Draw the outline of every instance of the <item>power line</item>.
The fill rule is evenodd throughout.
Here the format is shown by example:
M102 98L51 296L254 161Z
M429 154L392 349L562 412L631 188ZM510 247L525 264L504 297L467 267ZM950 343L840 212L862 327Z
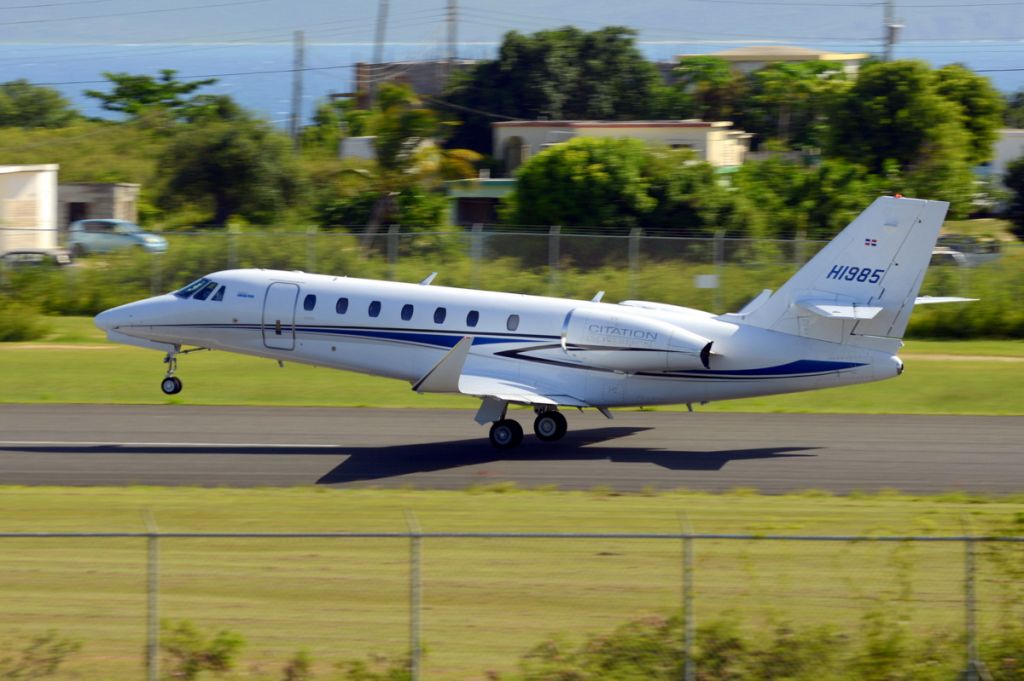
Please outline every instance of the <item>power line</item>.
M70 0L63 2L54 2L25 5L20 5L5 7L0 7L0 11L27 9L47 8L52 7L73 5L86 4L95 4L105 2L110 2L113 0Z
M345 64L320 67L306 67L299 69L294 68L239 72L222 73L199 75L189 75L175 76L180 79L197 79L274 74L316 71L353 68L354 64ZM32 83L38 86L57 86L103 84L110 84L110 80L105 79L101 80L91 80Z
M522 121L526 119L504 115L464 106L425 95L419 95L422 99L445 107L468 112L475 113L494 118L512 121Z
M141 15L214 8L263 3L271 0L235 0L237 1L212 4L206 4L169 8L142 10L94 15L57 18L35 19L0 22L0 26L6 26L47 23L75 21Z

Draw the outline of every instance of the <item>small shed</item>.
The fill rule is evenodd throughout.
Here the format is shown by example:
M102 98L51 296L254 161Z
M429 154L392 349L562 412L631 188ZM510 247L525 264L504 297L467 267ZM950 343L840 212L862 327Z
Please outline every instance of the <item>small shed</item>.
M138 200L140 185L129 183L60 183L58 192L59 210L59 223L62 230L66 230L71 223L78 220L93 218L110 218L138 222Z

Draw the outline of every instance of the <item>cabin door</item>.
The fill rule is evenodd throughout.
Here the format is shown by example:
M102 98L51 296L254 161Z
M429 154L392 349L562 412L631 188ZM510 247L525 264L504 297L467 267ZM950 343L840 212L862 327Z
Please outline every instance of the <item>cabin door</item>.
M262 329L265 346L274 349L293 350L295 345L295 308L299 292L299 285L290 283L272 283L268 287L263 308L263 318Z

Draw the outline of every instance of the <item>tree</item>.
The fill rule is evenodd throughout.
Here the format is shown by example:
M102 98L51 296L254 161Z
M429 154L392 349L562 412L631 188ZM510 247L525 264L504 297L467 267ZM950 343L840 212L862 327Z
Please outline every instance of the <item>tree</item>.
M724 192L716 183L711 166L696 161L691 151L649 147L642 141L634 139L580 137L548 149L530 158L519 170L516 190L506 209L507 221L527 225L601 226L608 233L626 233L634 227L671 229L681 234L706 234L712 231L720 214L726 207Z
M816 166L810 167L777 157L759 161L747 161L734 177L734 184L738 193L755 206L754 215L755 224L751 225L751 235L765 238L790 239L799 236L815 239L830 239L850 222L875 198L888 190L882 177L869 174L864 167L837 159L827 160Z
M808 146L820 147L824 142L827 114L835 102L852 84L839 64L831 62L811 61L793 63L785 62L773 63L751 74L751 89L744 109L743 124L746 131L774 136L782 143L791 147Z
M953 64L942 67L935 72L938 93L947 100L957 104L960 110L960 122L969 134L967 160L970 165L978 165L992 158L994 143L998 136L998 130L1001 126L1005 104L1002 96L992 85L989 79L977 74L960 64Z
M693 99L693 115L704 120L734 120L740 115L741 103L746 87L743 76L733 71L729 62L717 57L707 56L682 57L674 70L676 86Z
M889 162L895 162L901 171L917 161L924 147L949 128L945 124L959 121L958 107L941 96L930 68L922 61L894 61L870 64L861 69L856 83L837 104L831 116L830 154L864 165L872 172L881 173Z
M0 84L0 127L43 128L58 128L67 126L81 116L60 93L50 88L32 85L27 80L19 79Z
M357 126L364 132L375 137L376 167L372 169L348 169L366 179L366 189L353 196L328 198L316 210L326 224L353 224L357 221L367 224L364 245L369 246L373 236L384 222L393 220L426 227L436 227L441 220L443 199L426 195L426 191L439 186L441 180L476 176L475 163L480 160L479 154L465 149L444 149L438 144L451 125L441 120L435 112L423 106L422 100L408 86L385 83L380 86L375 107L367 112L345 111L345 117L350 127ZM364 210L370 196L374 196L369 214L363 220Z
M265 223L271 221L296 200L301 184L288 139L267 123L247 118L232 121L214 120L187 125L173 137L161 158L160 166L165 175L165 184L158 201L162 207L173 208L190 201L206 207L211 213L210 224L222 228L231 216L240 215L251 221Z
M1010 202L1005 216L1013 223L1012 231L1018 239L1024 241L1024 156L1010 163L1007 167L1003 182L1011 192Z
M1024 127L1024 90L1019 90L1006 98L1003 123L1008 127L1015 128L1020 128Z
M445 99L456 106L461 122L448 145L455 147L464 147L483 153L492 154L491 121L504 118L535 119L611 119L620 120L649 117L655 110L660 115L670 115L669 109L677 104L671 93L662 83L658 73L635 46L635 30L612 26L592 32L566 27L525 35L512 31L504 35L497 60L481 62L467 72L455 77Z
M147 111L154 109L166 110L177 116L186 116L193 107L207 105L209 101L196 98L185 98L198 89L216 83L216 79L206 79L189 82L180 81L175 78L177 71L173 69L162 69L158 78L152 76L123 73L102 72L104 76L114 85L113 91L109 93L93 90L85 90L84 95L100 100L102 108L106 110L126 114L131 117L138 117Z

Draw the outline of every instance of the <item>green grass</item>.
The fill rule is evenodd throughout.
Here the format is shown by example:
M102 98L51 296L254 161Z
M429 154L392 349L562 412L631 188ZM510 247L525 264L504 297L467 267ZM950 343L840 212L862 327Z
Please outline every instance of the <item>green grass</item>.
M808 534L960 534L966 521L976 533L1003 532L1024 514L1024 497L998 499L968 496L914 497L888 493L839 497L813 491L771 498L745 492L721 495L681 492L645 495L517 490L506 485L458 492L401 490L126 488L0 488L0 528L4 531L142 531L141 509L151 510L161 531L405 531L408 510L426 531L679 532L682 511L697 532ZM249 641L234 679L277 678L284 660L301 647L309 650L323 675L329 664L374 653L402 654L407 640L408 540L164 539L161 543L161 613L165 618L190 619L207 632L228 627ZM673 611L680 601L679 542L427 539L423 546L423 634L427 651L425 679L483 678L485 670L510 670L519 655L551 633L562 632L577 640L586 632L606 631L632 617ZM890 607L905 614L905 625L915 633L960 626L963 546L949 544L831 544L706 541L696 545L696 607L703 623L734 610L754 631L779 621L829 623L851 630L871 608ZM52 627L86 643L71 669L86 680L139 678L145 615L145 546L143 540L0 539L0 646ZM978 593L982 634L993 631L996 610L1007 589L983 548L979 553Z
M0 344L0 403L87 403L265 405L308 406L458 407L475 408L475 399L450 395L418 395L405 382L289 363L282 370L273 361L220 352L200 353L180 358L178 374L187 386L179 396L167 397L158 390L164 369L158 352L107 343L87 318L54 319L53 332L40 344ZM975 356L1024 358L1024 341L967 341L947 342L910 340L905 351L906 374L890 381L828 390L715 403L705 407L710 410L764 412L1024 414L1024 361L982 361ZM962 360L930 358L926 355L964 355Z

